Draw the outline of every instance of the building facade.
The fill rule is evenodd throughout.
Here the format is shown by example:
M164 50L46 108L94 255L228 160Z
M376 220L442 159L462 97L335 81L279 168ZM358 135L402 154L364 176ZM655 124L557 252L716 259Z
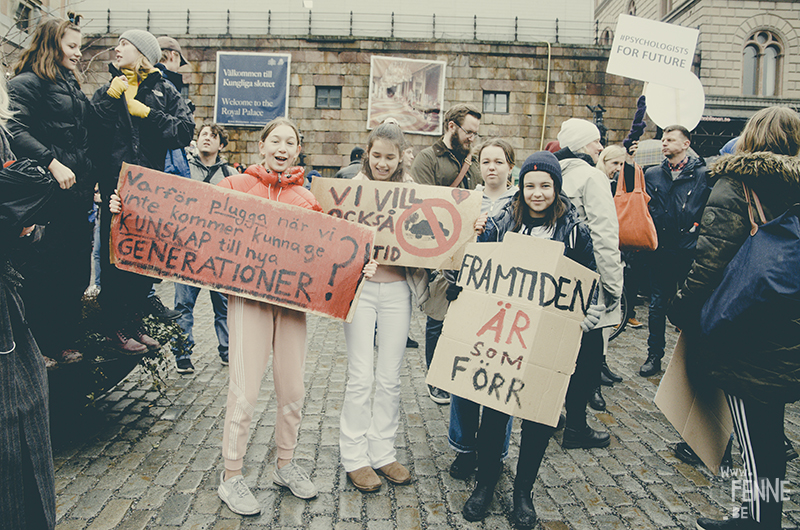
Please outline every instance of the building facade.
M708 144L707 155L720 141L737 135L747 118L757 110L772 105L786 105L800 111L800 2L789 0L757 1L716 0L596 0L595 15L601 42L607 44L612 42L617 19L620 14L628 14L699 29L699 36L695 61L695 70L704 87L706 95L705 115L696 131L699 140Z

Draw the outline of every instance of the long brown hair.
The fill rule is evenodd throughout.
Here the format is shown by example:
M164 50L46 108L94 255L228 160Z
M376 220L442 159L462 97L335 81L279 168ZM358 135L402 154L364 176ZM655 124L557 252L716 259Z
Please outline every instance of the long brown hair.
M402 182L404 177L403 156L403 151L406 144L404 136L399 126L394 123L382 123L373 129L369 135L365 154L362 160L362 166L361 170L370 180L374 180L369 162L369 154L376 140L384 140L390 143L396 147L398 152L398 166L388 180L392 182Z
M515 196L512 210L514 223L514 227L513 231L519 231L525 222L532 219L529 212L529 207L525 201L524 196L524 182L527 172L519 177L519 191ZM554 189L555 195L553 203L545 210L544 225L550 228L555 227L557 220L567 212L566 206L560 196L560 189L556 184L555 179L553 179Z
M61 63L64 57L61 41L68 30L81 32L80 27L68 20L60 21L56 19L50 19L39 25L35 31L30 46L24 50L14 68L15 75L21 73L24 69L29 69L40 78L55 82L64 75Z
M791 156L796 156L800 150L800 116L793 110L787 107L773 106L761 110L755 113L748 121L739 140L736 144L736 152L761 152L766 151Z

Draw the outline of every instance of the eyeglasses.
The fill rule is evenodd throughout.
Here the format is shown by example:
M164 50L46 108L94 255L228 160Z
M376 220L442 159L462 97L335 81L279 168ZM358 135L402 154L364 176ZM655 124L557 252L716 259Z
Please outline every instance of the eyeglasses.
M460 129L462 130L469 139L476 139L480 137L477 131L473 131L471 132L466 130L457 123L454 121L453 123Z

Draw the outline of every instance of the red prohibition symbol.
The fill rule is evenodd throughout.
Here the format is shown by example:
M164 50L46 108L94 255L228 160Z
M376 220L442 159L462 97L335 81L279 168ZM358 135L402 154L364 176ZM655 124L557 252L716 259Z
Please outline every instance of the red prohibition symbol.
M432 257L443 255L455 245L459 238L462 226L461 216L453 204L443 199L428 199L406 211L399 217L396 227L397 242L402 249L410 254L420 257ZM445 210L451 216L453 228L448 235L445 229L440 223L434 208ZM415 245L416 240L430 241L432 238L436 246L421 248Z

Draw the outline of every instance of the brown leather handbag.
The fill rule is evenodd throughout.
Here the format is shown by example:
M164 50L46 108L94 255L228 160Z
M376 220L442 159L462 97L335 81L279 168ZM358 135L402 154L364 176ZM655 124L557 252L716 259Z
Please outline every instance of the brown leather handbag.
M619 223L619 244L620 250L645 250L652 251L657 249L658 245L657 232L652 218L649 212L648 204L650 199L645 190L644 172L639 165L635 163L634 189L628 192L625 187L624 170L620 172L614 201Z

